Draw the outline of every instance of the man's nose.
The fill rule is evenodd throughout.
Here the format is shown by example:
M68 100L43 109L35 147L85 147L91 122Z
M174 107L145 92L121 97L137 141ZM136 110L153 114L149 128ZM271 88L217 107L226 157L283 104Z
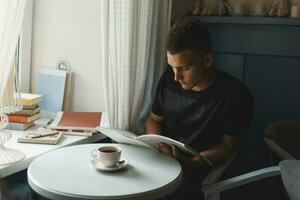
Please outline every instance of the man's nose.
M174 81L178 81L180 77L180 76L177 70L174 70Z
M182 72L175 70L174 73L174 81L178 81L182 80Z

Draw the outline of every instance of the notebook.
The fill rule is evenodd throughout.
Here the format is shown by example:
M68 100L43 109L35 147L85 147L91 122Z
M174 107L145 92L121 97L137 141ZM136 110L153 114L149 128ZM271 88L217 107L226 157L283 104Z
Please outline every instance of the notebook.
M101 112L57 112L56 116L54 120L48 127L48 128L52 129L63 130L67 131L66 134L85 135L92 135L93 132L96 132L96 127L100 126L101 118Z
M65 71L53 69L49 69L41 68L39 72L38 79L38 93L44 96L44 100L40 103L40 107L42 111L53 112L61 111L63 107L65 88L67 72Z
M16 140L20 143L30 143L47 144L57 144L63 137L63 133L60 132L54 135L52 135L41 137L36 138L26 137L28 136L26 135L31 133L28 131L24 133Z

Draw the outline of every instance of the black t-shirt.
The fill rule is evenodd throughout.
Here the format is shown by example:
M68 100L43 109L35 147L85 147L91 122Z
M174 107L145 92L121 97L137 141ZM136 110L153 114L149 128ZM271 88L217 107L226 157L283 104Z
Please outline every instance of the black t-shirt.
M191 146L196 150L201 151L220 143L224 134L232 136L240 136L245 133L251 121L254 105L254 101L252 96L248 89L239 80L228 74L220 70L216 70L216 79L210 87L200 92L188 90L183 90L180 84L174 80L174 73L169 66L162 76L158 85L152 109L153 114L165 117L162 134L180 141Z

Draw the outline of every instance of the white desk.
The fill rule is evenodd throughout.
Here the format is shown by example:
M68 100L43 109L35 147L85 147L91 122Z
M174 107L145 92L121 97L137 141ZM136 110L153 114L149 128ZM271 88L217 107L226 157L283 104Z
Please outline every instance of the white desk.
M143 199L155 199L167 195L176 189L180 183L182 172L180 164L174 159L161 153L154 151L150 149L131 145L119 144L111 144L118 146L122 149L122 153L121 158L128 160L129 164L126 168L119 171L111 172L107 172L97 171L90 163L90 151L105 144L88 144L86 145L80 145L63 148L53 151L41 156L32 162L27 170L28 181L31 188L39 194L49 199L60 200L115 199L130 199L134 200Z
M25 153L25 159L22 160L12 164L4 166L0 166L0 177L5 177L12 174L23 170L27 168L32 161L40 155L52 150L71 145L81 144L94 142L102 139L106 137L102 134L98 133L90 137L82 136L66 135L65 134L63 139L57 144L56 145L42 144L19 143L17 141L18 136L22 134L22 131L13 131L5 130L12 134L12 138L4 144L4 146L10 148L17 149Z

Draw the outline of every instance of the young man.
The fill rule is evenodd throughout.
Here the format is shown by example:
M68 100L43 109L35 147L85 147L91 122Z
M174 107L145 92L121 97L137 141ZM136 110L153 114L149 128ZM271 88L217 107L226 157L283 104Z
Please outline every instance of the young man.
M158 147L161 151L177 159L182 165L184 172L184 181L181 187L176 194L177 199L190 199L194 198L199 199L199 195L201 187L200 182L208 173L213 166L222 164L228 160L237 150L240 144L242 135L245 133L250 123L254 106L253 98L248 89L237 79L224 72L216 69L211 51L211 45L209 32L203 24L198 20L188 20L184 19L176 22L172 27L167 38L167 57L169 65L162 76L158 85L151 113L148 117L146 125L146 130L148 134L162 134L180 141L190 146L199 152L197 156L191 157L181 152L173 146L169 146L163 143L159 144Z

